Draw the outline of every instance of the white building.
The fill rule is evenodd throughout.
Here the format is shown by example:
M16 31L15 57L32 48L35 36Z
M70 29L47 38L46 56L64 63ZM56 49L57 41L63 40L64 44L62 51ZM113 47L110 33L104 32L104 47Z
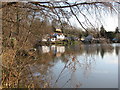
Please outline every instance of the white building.
M62 33L58 33L56 36L57 40L64 40L65 38L65 37Z
M45 42L49 41L53 42L61 40L64 40L65 38L64 34L62 33L53 33L49 35L48 34L44 36L43 35L42 41Z
M65 46L58 46L52 45L51 48L51 50L57 53L64 53L65 51Z
M56 40L56 38L50 38L51 43L52 42L55 42Z

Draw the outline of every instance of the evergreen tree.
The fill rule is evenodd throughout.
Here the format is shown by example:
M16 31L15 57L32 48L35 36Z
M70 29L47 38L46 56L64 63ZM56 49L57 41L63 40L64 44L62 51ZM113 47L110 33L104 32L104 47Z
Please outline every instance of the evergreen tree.
M107 36L106 35L106 31L103 26L103 24L100 29L100 35L103 37Z
M116 26L115 33L119 33L119 28L117 27Z

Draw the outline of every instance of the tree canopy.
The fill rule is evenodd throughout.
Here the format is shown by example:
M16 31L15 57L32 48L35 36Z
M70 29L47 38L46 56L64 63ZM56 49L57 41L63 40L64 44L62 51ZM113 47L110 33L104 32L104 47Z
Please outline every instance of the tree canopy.
M83 29L87 31L87 29L85 29L89 26L87 25L94 27L95 27L94 25L89 18L89 17L93 17L91 16L95 15L97 19L98 18L104 15L102 14L101 13L101 12L105 14L106 12L111 13L111 11L113 12L117 12L117 7L119 4L119 2L115 2L111 1L112 2L94 1L96 0L92 1L85 1L77 2L79 1L73 2L69 2L69 0L65 0L67 1L50 1L34 2L27 2L27 1L21 4L19 3L21 2L9 2L3 3L1 8L3 8L8 7L8 8L12 6L13 7L17 7L23 9L27 9L29 13L29 11L31 11L37 14L34 14L41 18L45 19L48 18L50 22L51 21L54 21L52 20L56 21L62 25L64 25L61 23L65 21L70 24L71 24L70 19L72 17L74 17L78 22ZM85 19L84 23L80 18L79 20L79 16L81 16ZM102 20L98 19L99 20L95 22L97 23L102 23Z

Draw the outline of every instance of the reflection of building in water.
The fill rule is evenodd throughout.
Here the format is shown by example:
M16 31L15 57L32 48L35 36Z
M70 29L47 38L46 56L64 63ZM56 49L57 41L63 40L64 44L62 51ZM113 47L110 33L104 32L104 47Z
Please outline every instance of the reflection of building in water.
M51 46L51 51L54 53L56 53L56 46L54 45Z
M42 52L45 53L49 53L50 51L50 47L46 46L42 46Z
M117 56L119 55L120 47L120 46L115 46L115 52Z
M53 45L51 46L42 46L42 52L45 53L49 53L51 50L56 56L60 56L62 55L60 54L65 52L65 46L57 46Z
M60 57L61 55L61 53L56 53L55 55L56 57Z
M60 52L60 53L64 53L65 51L65 46L57 46L57 53Z
M51 48L51 50L57 53L64 53L65 51L65 46L58 46L52 45Z

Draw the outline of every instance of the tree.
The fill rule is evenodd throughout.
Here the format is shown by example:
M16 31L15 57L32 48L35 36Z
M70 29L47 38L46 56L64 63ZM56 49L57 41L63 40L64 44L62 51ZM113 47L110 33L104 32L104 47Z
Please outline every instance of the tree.
M111 41L114 37L115 39L115 33L110 31L108 32L106 32L106 37L110 39Z
M75 18L79 23L82 28L87 32L89 31L85 28L89 23L92 27L93 26L89 19L89 16L87 16L86 11L88 14L95 13L99 17L97 13L100 13L99 10L103 10L106 13L107 10L114 10L113 5L111 2L100 2L96 1L90 2L77 2L71 3L66 1L62 2L53 2L50 1L46 2L24 2L26 3L20 2L6 2L2 3L2 7L0 7L1 10L2 8L3 13L2 20L3 20L2 24L3 34L3 43L4 45L2 55L2 62L3 68L2 72L3 72L2 80L3 87L16 88L18 88L22 86L27 87L29 87L36 86L33 79L30 68L31 63L34 65L43 59L38 58L38 60L33 60L29 57L33 57L36 55L32 54L32 56L29 51L33 46L36 40L38 40L42 38L42 36L46 34L51 32L51 24L53 20L56 23L52 26L55 27L57 22L58 27L59 26L63 25L62 22L65 21L68 23L70 22L69 20L73 15ZM79 18L79 14L81 14L84 18L85 20L84 24ZM22 59L19 56L21 52L23 57L29 55L28 56L27 58ZM74 32L73 33L74 35L78 35L78 33ZM28 77L27 75L29 74L30 79L26 78ZM45 58L44 60L48 61L50 61ZM102 27L103 33L104 35L104 31ZM38 69L36 70L42 70L40 69L36 68ZM86 21L87 23L86 25L85 23ZM28 54L26 55L26 51ZM24 82L28 81L28 83ZM102 8L102 9L99 8L103 7Z
M86 26L90 25L94 27L94 26L90 20L89 21L89 17L86 13L86 12L91 15L94 13L95 13L96 17L100 17L100 15L96 13L100 13L100 10L97 10L101 8L101 6L103 7L102 11L105 13L110 10L110 11L115 9L114 4L111 2L99 2L96 0L97 1L86 2L88 1L84 2L77 2L69 3L71 2L64 0L66 1L54 1L56 2L50 1L49 0L45 2L27 2L25 3L21 6L17 5L19 6L16 7L22 8L26 8L32 10L36 12L39 12L41 16L40 17L44 16L44 18L49 17L49 19L59 21L60 24L63 20L69 22L69 20L71 16L75 17L75 18L83 29L87 31ZM9 3L4 3L1 8L12 6L15 6L19 3L17 2L7 2ZM82 15L85 20L85 22L83 22L79 19L79 15ZM119 2L114 3L117 4L119 4ZM91 13L91 9L93 9L92 11ZM85 9L82 9L83 8Z
M116 27L115 32L115 33L119 33L120 32L118 27Z
M116 27L115 32L115 38L119 39L120 41L120 31L118 27Z
M103 24L100 29L100 34L102 37L106 37L106 31L103 26Z

